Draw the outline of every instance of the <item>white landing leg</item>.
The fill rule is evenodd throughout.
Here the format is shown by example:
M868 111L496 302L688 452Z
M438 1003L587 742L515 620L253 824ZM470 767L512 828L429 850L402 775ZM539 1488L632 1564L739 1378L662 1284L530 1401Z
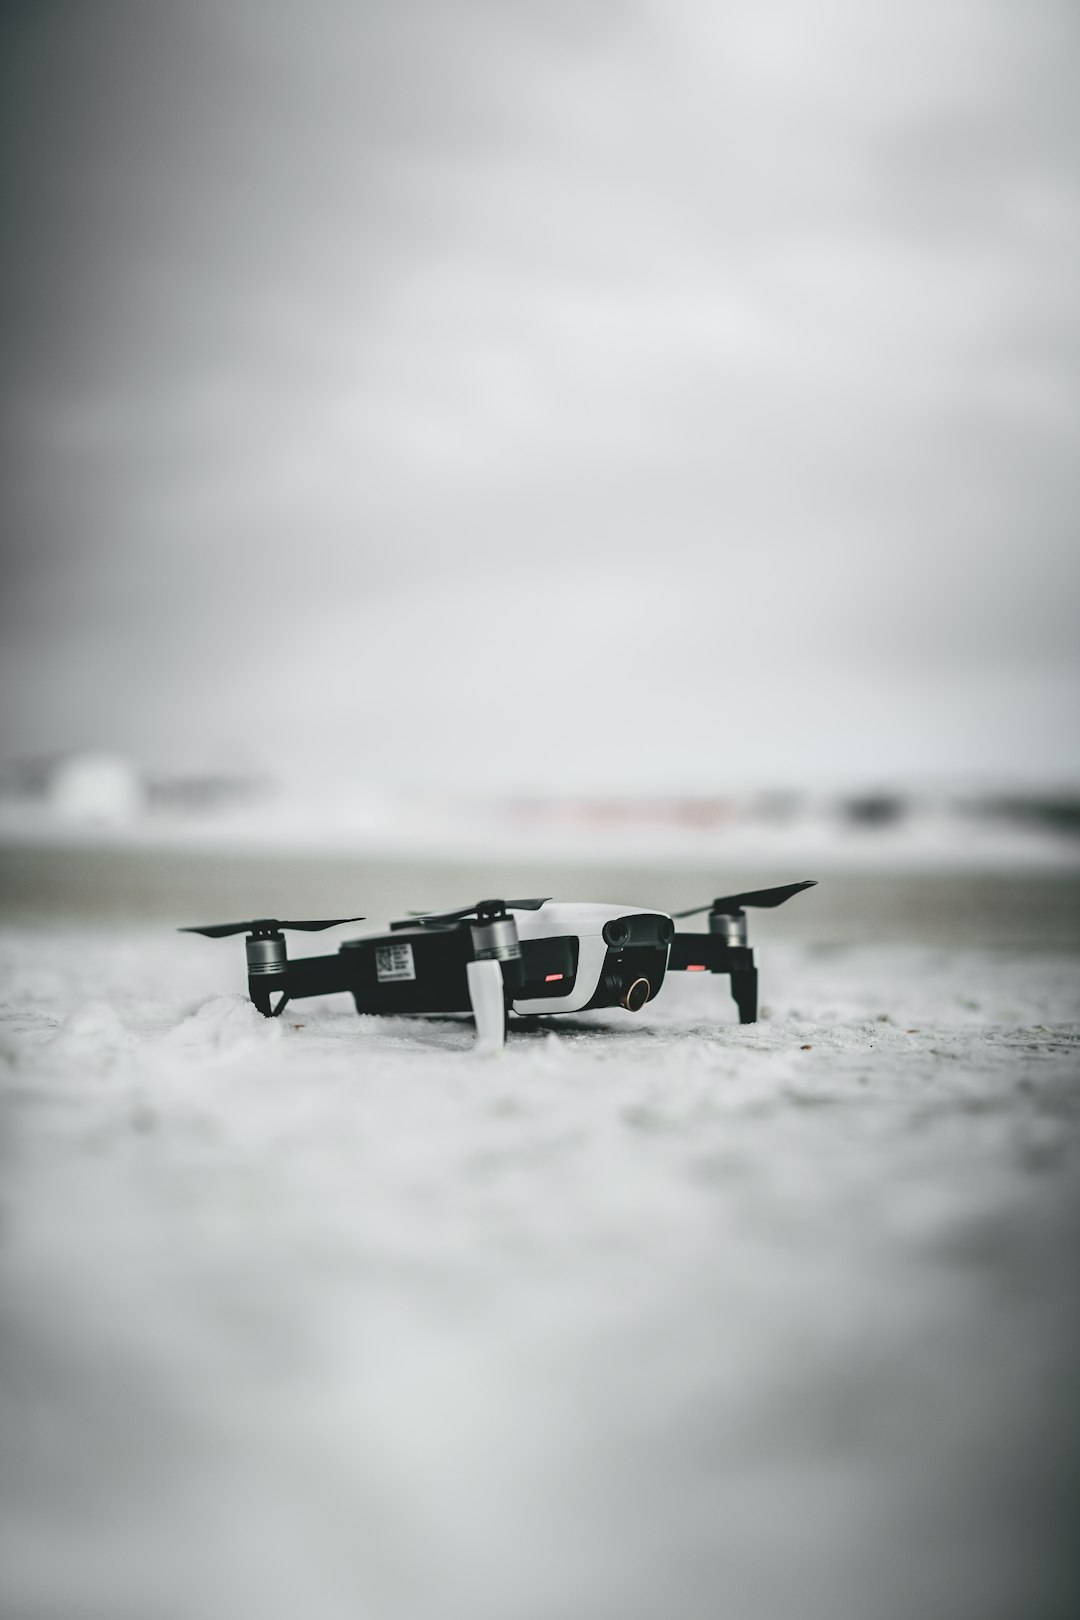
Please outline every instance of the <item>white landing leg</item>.
M499 1050L505 1045L505 1029L506 1019L503 974L498 960L469 961L466 967L469 992L476 1025L476 1050L487 1052Z

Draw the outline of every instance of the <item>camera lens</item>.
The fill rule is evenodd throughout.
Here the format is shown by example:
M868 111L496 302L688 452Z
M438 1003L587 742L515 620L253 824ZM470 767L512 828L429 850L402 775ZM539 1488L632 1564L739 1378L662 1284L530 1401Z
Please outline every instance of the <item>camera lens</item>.
M629 986L622 999L622 1005L631 1012L635 1012L641 1009L649 999L651 988L649 981L643 977L639 977Z

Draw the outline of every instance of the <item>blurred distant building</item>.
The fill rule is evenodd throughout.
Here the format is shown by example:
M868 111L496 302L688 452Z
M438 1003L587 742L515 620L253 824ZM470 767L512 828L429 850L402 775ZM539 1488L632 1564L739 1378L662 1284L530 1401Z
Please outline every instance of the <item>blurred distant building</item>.
M120 756L92 753L79 753L57 762L48 783L47 804L54 814L65 822L120 826L128 825L139 818L145 806L145 791L137 768Z
M124 827L149 817L197 818L211 816L268 794L271 784L262 777L219 770L149 771L120 755L103 752L77 752L73 754L17 758L0 763L0 805L73 826Z

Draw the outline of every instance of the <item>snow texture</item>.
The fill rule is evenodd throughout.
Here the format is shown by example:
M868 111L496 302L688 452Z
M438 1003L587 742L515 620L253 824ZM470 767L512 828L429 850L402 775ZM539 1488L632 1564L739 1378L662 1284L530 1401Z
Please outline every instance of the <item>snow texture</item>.
M797 1615L814 1620L1015 1620L1076 1614L1075 1541L1080 994L1075 957L902 948L763 951L764 1021L739 1028L722 980L677 978L644 1015L598 1014L516 1030L504 1055L477 1057L467 1022L357 1018L347 997L295 1005L266 1023L241 995L242 950L133 929L8 931L2 938L3 1147L0 1612L14 1620L236 1620L236 1616L472 1620L614 1620Z

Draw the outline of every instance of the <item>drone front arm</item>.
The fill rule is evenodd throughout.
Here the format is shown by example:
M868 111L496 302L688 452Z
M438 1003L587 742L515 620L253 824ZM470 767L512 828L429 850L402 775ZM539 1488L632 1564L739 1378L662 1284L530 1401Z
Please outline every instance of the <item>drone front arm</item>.
M757 1022L758 976L752 947L730 943L721 934L676 932L672 938L667 971L702 972L730 975L732 993L742 1024Z
M708 912L708 931L704 933L674 933L668 965L672 971L728 973L742 1024L757 1020L758 978L752 949L748 946L746 907L772 909L787 902L794 896L816 885L816 880L803 880L792 884L715 898L711 904L676 913L676 917L683 918Z

